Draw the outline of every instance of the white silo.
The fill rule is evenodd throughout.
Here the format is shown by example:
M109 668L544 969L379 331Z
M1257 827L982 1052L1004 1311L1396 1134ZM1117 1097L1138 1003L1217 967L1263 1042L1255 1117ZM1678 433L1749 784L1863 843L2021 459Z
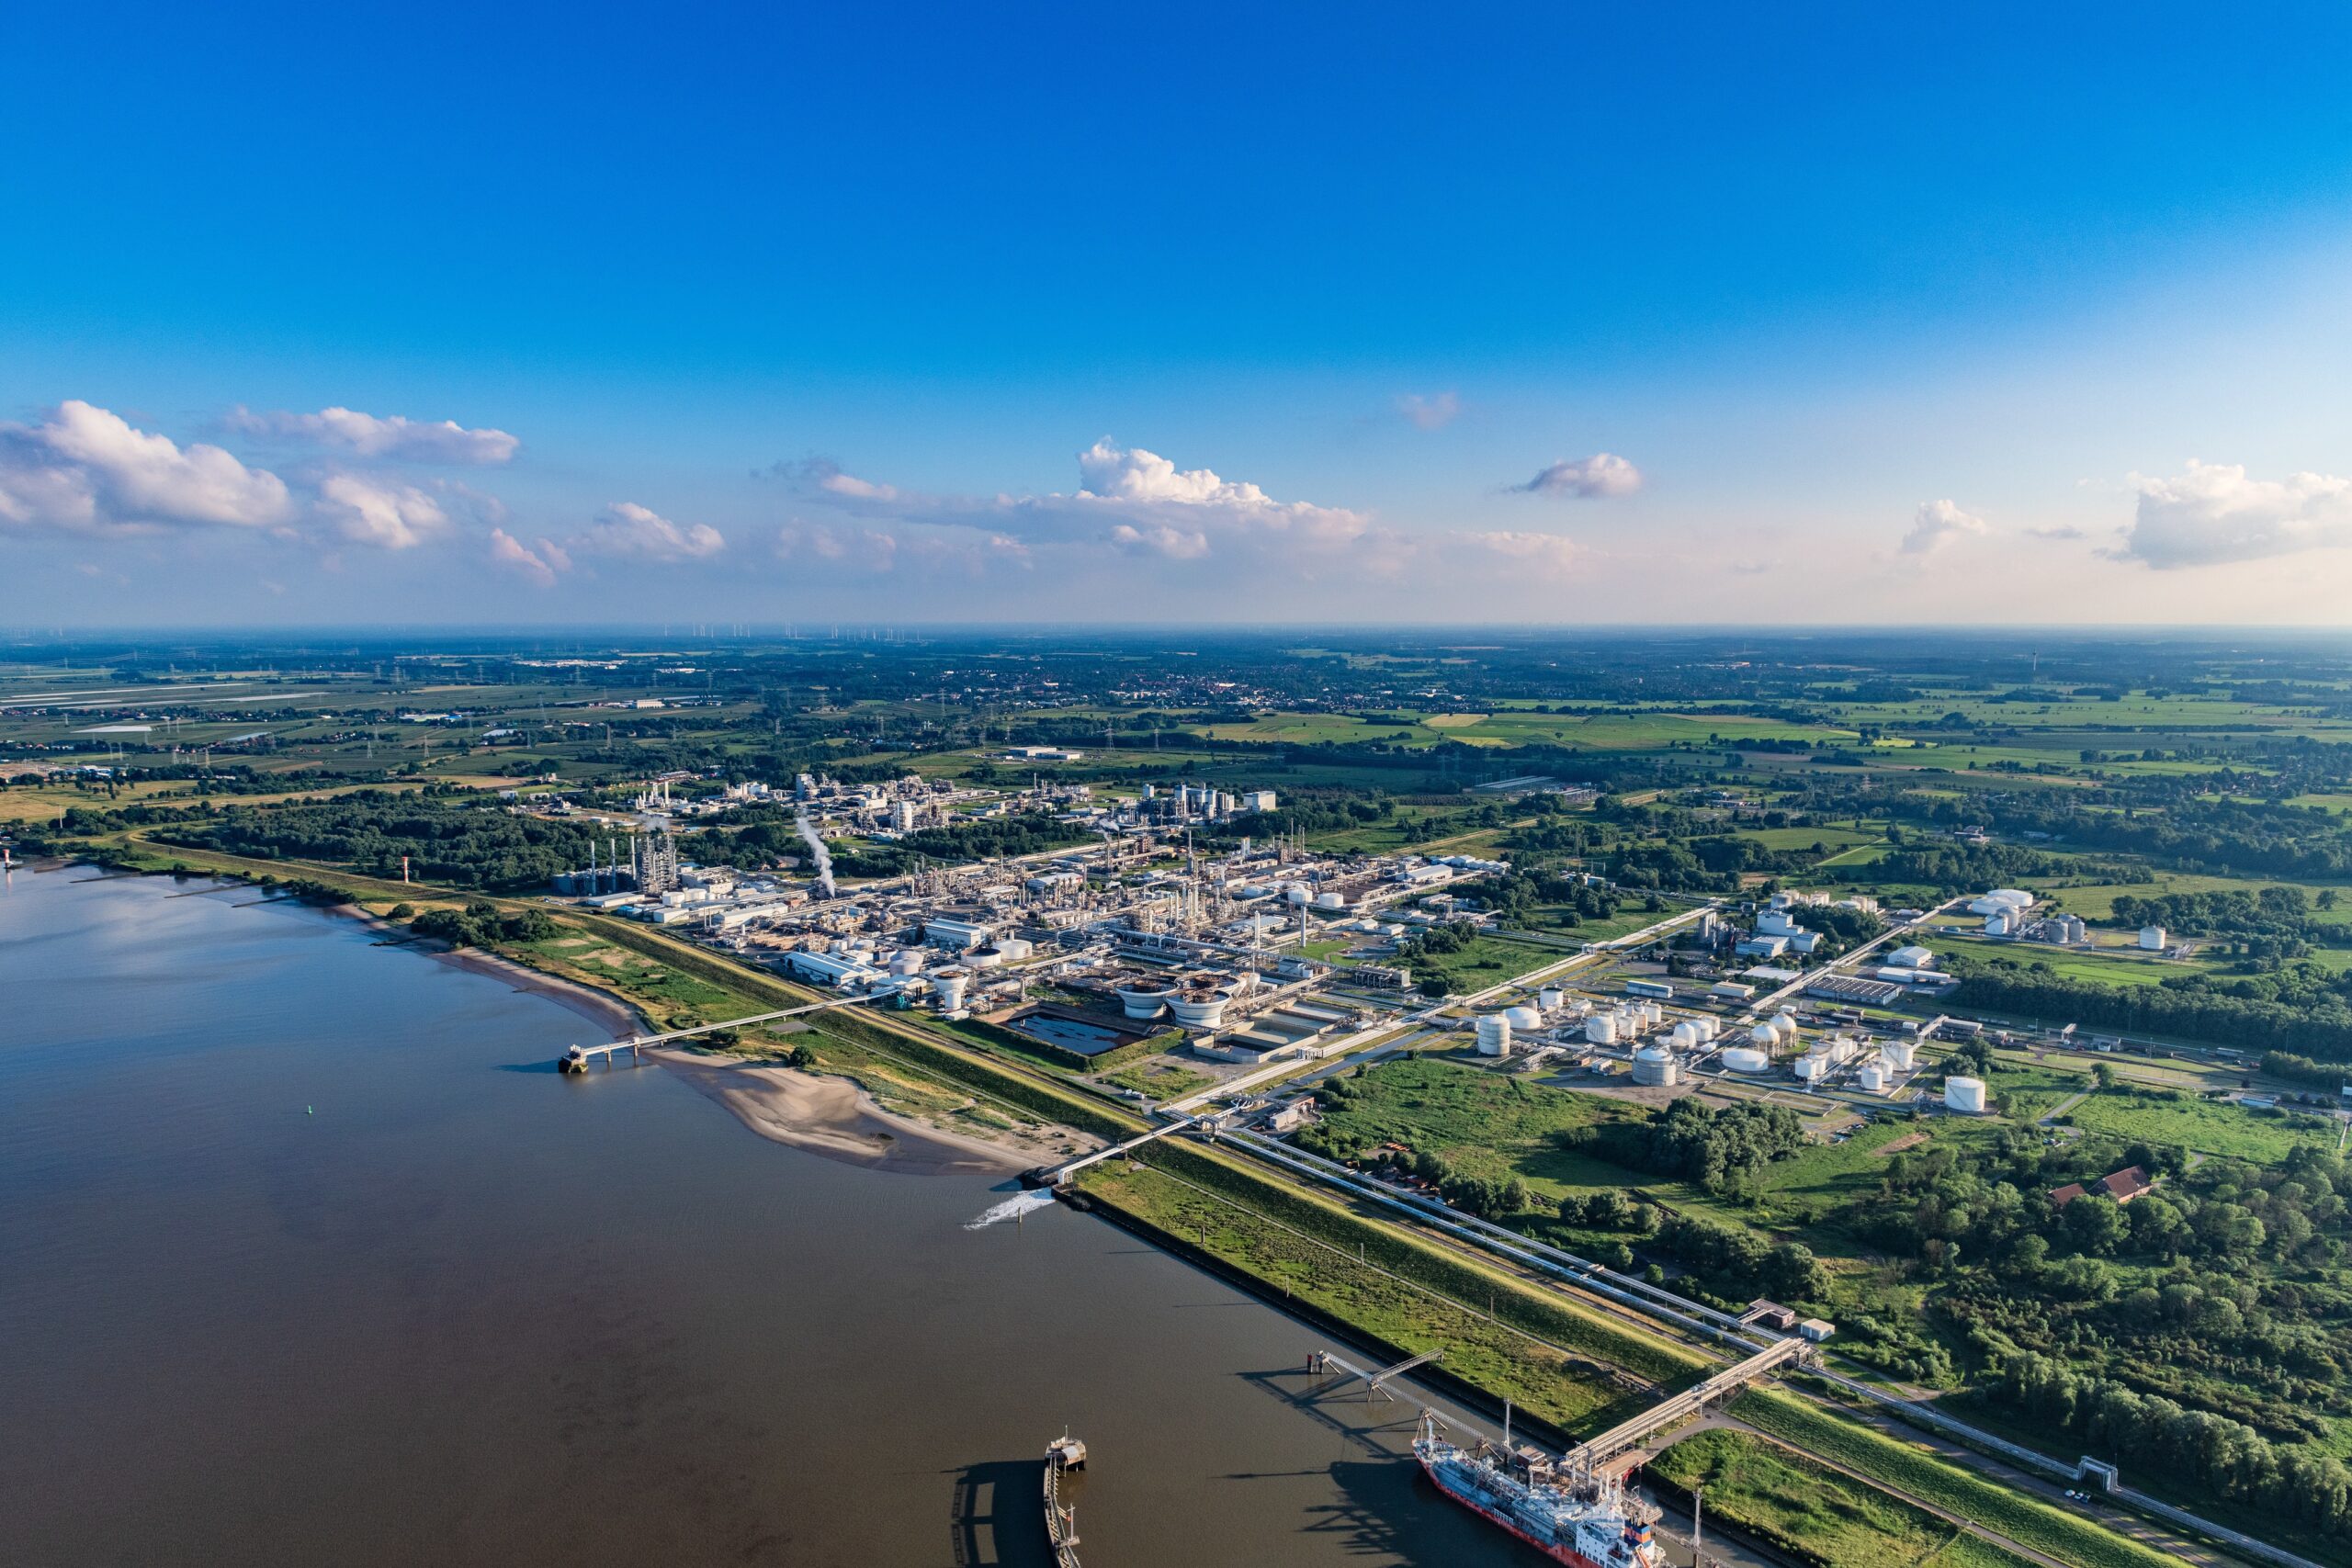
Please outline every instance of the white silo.
M1887 1068L1879 1062L1873 1061L1864 1065L1859 1069L1857 1079L1859 1088L1865 1093L1883 1093L1889 1083Z
M1792 1070L1799 1080L1807 1083L1817 1083L1826 1077L1831 1065L1829 1057L1822 1054L1808 1053L1792 1063Z
M1618 1039L1618 1023L1615 1015L1596 1013L1586 1020L1586 1038L1589 1043L1602 1044L1615 1044Z
M1916 1042L1908 1038L1897 1038L1887 1041L1882 1048L1883 1054L1891 1067L1899 1071L1908 1071L1913 1067L1916 1058Z
M1346 906L1346 899L1339 892L1324 892L1315 897L1314 905L1318 910L1336 911L1343 909Z
M1637 1086L1655 1087L1673 1086L1679 1081L1679 1066L1672 1053L1662 1047L1652 1045L1634 1053L1632 1072L1633 1082Z
M1506 1014L1493 1014L1478 1018L1476 1027L1476 1048L1480 1055L1491 1057L1507 1056L1510 1052L1512 1034L1512 1022Z
M1548 1013L1555 1011L1561 1007L1565 998L1565 992L1558 987L1545 987L1539 993L1538 1005L1542 1011Z
M1945 1104L1948 1110L1971 1114L1983 1114L1987 1109L1986 1085L1984 1080L1973 1077L1951 1076L1945 1081Z
M1642 1021L1644 1028L1655 1028L1663 1022L1664 1011L1660 1004L1654 1000L1639 1003L1642 1015Z

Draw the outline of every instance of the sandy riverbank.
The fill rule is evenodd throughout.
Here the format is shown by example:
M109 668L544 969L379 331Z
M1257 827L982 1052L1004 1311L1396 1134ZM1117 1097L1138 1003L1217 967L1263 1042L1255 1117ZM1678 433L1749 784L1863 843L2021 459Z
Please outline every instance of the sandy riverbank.
M1008 1174L1037 1163L1042 1154L946 1132L883 1111L863 1089L848 1079L817 1076L777 1065L737 1062L658 1046L649 1054L737 1116L748 1128L763 1136L832 1158L877 1169L921 1174Z

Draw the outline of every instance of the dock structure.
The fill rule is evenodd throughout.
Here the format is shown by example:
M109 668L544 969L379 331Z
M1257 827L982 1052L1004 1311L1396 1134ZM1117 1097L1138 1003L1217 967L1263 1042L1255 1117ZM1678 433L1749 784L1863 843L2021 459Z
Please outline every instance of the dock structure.
M1647 1437L1736 1393L1787 1363L1804 1359L1815 1348L1804 1338L1780 1338L1739 1363L1716 1372L1694 1386L1664 1400L1640 1415L1601 1433L1568 1450L1563 1457L1562 1468L1572 1472L1589 1476L1595 1469Z
M568 1073L585 1072L590 1058L602 1056L609 1066L614 1055L627 1050L635 1058L641 1047L692 1038L722 1030L746 1027L854 1004L869 999L863 996L847 996L837 998L647 1035L638 1035L600 1044L570 1046L559 1062L560 1070Z
M1054 1551L1054 1568L1080 1568L1077 1549L1080 1543L1075 1520L1075 1509L1061 1502L1061 1482L1066 1472L1086 1467L1086 1445L1065 1435L1048 1446L1044 1468L1043 1489L1044 1516L1048 1540Z

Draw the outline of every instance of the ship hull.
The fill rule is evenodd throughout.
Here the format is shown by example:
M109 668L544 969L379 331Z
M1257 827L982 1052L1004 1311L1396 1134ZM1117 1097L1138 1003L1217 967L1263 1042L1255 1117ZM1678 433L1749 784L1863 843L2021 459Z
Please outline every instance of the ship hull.
M1568 1568L1605 1568L1601 1564L1567 1546L1539 1540L1513 1520L1458 1489L1425 1457L1419 1461L1424 1472L1433 1484L1448 1497L1518 1539L1530 1547Z

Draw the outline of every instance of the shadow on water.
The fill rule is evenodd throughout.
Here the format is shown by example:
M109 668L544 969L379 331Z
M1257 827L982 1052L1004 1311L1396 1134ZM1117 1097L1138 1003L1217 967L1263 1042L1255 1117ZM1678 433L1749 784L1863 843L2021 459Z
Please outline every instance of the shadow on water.
M496 1070L504 1073L557 1075L560 1069L557 1059L544 1059L537 1061L504 1064L500 1065Z
M957 1568L1054 1568L1054 1554L1043 1515L1044 1461L1038 1460L980 1462L956 1472L951 1505L951 1562Z

